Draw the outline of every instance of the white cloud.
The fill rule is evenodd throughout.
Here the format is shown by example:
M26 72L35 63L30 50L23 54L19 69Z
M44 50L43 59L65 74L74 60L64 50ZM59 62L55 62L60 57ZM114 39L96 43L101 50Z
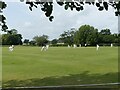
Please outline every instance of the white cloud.
M25 22L24 25L26 27L30 27L32 25L31 22Z

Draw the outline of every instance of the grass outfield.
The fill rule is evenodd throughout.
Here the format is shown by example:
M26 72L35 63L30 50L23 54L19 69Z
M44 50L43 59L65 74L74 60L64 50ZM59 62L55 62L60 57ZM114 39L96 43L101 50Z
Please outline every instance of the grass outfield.
M98 51L97 52L95 47L70 48L64 47L50 47L48 51L45 51L41 52L39 47L26 47L16 46L13 52L9 52L7 47L3 47L3 51L2 55L3 55L2 59L3 67L3 87L7 87L26 86L40 86L59 85L76 85L87 84L110 83L114 83L118 82L118 73L117 75L118 69L118 48L116 47L100 47Z

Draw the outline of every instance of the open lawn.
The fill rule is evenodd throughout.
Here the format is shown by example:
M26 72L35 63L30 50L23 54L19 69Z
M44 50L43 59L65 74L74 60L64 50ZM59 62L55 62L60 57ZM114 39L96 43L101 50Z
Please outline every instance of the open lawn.
M97 52L95 47L70 48L64 47L50 47L48 51L42 51L41 53L41 48L37 47L34 47L16 46L13 52L9 52L7 47L3 47L2 60L3 68L2 66L3 72L3 87L7 87L26 86L35 86L64 85L74 85L89 84L108 83L114 83L118 82L118 73L117 75L118 69L118 48L116 47L100 47L98 51Z

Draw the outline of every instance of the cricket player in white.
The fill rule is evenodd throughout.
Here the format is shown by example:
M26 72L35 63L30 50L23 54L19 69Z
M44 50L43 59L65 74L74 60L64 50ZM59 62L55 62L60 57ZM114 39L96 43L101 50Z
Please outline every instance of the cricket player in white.
M9 51L13 51L14 45L13 45L9 47Z
M68 45L68 48L70 48L70 45Z
M75 49L77 47L75 43L73 46Z
M99 48L99 45L97 43L96 50L100 49Z
M111 42L111 47L113 47L113 44Z
M49 45L46 45L46 49L50 48L49 47Z
M42 50L46 51L46 46L42 46L41 51L44 51Z

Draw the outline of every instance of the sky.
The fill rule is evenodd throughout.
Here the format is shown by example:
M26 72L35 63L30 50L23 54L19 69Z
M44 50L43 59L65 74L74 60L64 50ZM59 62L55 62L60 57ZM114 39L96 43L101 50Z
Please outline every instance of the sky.
M4 14L7 18L7 24L9 28L10 29L14 29L18 30L18 33L22 34L23 38L23 39L27 39L32 40L33 37L37 35L42 35L44 34L49 36L49 40L56 39L54 38L59 38L60 34L61 34L65 31L72 29L70 28L74 28L78 29L81 26L86 24L89 25L93 26L99 30L99 31L103 29L109 28L110 29L112 33L118 33L118 17L115 16L114 9L111 7L110 6L108 11L98 11L96 6L86 5L85 6L83 11L78 12L75 10L71 11L69 8L69 10L65 10L64 7L62 7L56 4L56 2L54 2L54 6L52 15L54 16L53 22L50 22L49 20L40 9L40 7L36 9L35 7L32 12L28 9L28 5L27 5L23 2L13 2L8 2L8 0L5 0L7 4L7 8L5 9L4 10Z

